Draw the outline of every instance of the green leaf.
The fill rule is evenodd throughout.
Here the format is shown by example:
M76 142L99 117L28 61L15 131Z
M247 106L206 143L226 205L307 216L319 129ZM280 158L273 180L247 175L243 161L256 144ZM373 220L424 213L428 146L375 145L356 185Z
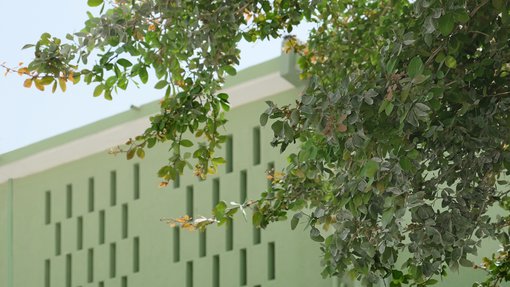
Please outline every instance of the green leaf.
M27 49L32 47L36 47L35 46L34 44L27 44L23 46L22 49Z
M259 211L255 211L253 214L252 218L252 222L254 226L259 227L261 224L263 219L263 215Z
M180 141L180 145L186 147L191 147L193 146L193 142L189 140L185 139L184 139Z
M223 69L225 72L231 76L235 76L237 73L236 69L231 66L224 66Z
M162 81L157 82L154 87L156 89L162 89L166 87L169 83L165 80L160 80Z
M452 69L456 68L457 64L457 62L455 58L449 55L447 56L446 56L445 60L445 64L448 68L452 68Z
M103 0L88 0L87 2L88 6L92 7L96 7L102 4L103 2Z
M269 116L267 113L264 113L260 115L260 124L261 126L265 126L267 123Z
M225 217L225 213L227 206L227 204L223 201L221 201L214 207L213 212L214 215L217 220L221 220Z
M95 87L97 88L94 89L93 96L96 97L100 96L103 93L104 89L104 85L102 84L99 85Z
M302 212L299 212L295 214L294 215L291 220L291 229L294 230L297 226L300 220L300 219L302 216L303 215Z
M146 84L148 81L148 73L145 67L141 67L139 71L139 75L140 79L142 82L142 83Z
M321 235L319 230L315 227L312 227L310 231L310 235L311 239L317 242L323 242L324 240L324 239Z
M145 156L145 152L143 148L138 148L136 151L137 156L141 159L143 159Z
M226 160L222 157L215 157L217 158L213 158L211 161L216 164L225 164L226 162Z
M407 69L407 72L410 78L414 78L418 75L421 75L423 71L424 67L424 65L420 57L419 56L415 56L410 62Z
M439 30L443 36L447 36L453 31L454 25L454 17L450 14L445 14L440 18L438 22L439 26Z
M372 160L368 160L365 164L363 168L361 173L363 177L364 176L369 178L373 178L376 174L379 169L379 164L376 162Z
M121 59L118 60L117 63L118 64L124 67L125 68L132 66L132 64L129 60L121 58Z

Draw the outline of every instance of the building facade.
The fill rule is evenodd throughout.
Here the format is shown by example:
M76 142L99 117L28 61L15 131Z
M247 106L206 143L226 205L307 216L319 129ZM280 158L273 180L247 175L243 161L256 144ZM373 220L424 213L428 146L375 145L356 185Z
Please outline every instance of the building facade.
M255 197L267 188L266 170L280 166L285 158L267 145L272 137L270 130L258 127L258 114L266 108L263 99L270 98L277 102L285 102L298 94L298 88L288 78L294 76L289 72L288 58L279 58L242 72L227 84L226 90L231 96L232 109L225 132L231 136L221 152L229 160L216 175L200 182L190 171L164 189L158 187L159 180L156 175L158 168L166 162L167 149L163 144L149 151L144 160L126 160L124 155L114 156L107 153L108 148L122 143L141 132L148 123L148 116L158 111L158 103L152 103L4 155L0 157L0 287L83 287L138 286L209 287L248 286L252 287L287 286L331 286L331 281L321 279L319 246L312 243L304 230L292 232L287 222L273 224L266 230L256 229L240 215L231 223L221 227L211 226L204 232L180 230L161 223L160 218L176 218L186 214L192 216L209 216L214 205L220 200L240 202Z

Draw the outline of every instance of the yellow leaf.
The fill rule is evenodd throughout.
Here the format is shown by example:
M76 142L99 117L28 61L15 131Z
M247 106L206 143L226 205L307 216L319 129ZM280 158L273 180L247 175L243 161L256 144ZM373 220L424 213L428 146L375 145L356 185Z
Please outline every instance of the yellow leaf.
M35 79L34 81L35 87L41 91L44 91L44 85L42 85L39 79Z
M70 81L74 83L74 75L72 71L70 71L68 77L69 81Z
M25 80L23 84L24 87L26 88L30 88L32 85L33 79L31 78L29 78Z
M19 76L20 74L20 76L24 74L25 74L29 75L30 73L27 67L23 67L17 70Z
M66 80L63 78L59 78L59 82L61 90L64 92L66 91Z

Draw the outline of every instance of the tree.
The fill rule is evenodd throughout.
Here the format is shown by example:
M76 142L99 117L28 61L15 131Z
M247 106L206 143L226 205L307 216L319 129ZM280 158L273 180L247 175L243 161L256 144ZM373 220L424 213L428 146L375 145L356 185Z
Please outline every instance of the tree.
M488 271L488 279L476 286L494 286L510 278L508 215L510 204L507 176L510 168L510 81L510 4L503 0L446 0L386 1L262 0L220 1L200 0L118 0L106 6L102 0L87 0L90 6L102 6L100 17L90 14L83 30L67 37L67 43L45 32L37 43L25 48L35 48L35 59L27 66L16 70L29 76L23 85L65 90L67 82L95 84L94 95L111 99L114 92L125 89L130 84L147 83L150 69L159 78L154 88L162 91L161 113L151 118L151 125L143 134L128 142L127 158L143 157L146 149L167 141L171 147L168 163L158 171L163 186L191 165L199 178L212 174L224 160L213 153L226 139L218 130L226 122L222 114L229 109L227 94L218 93L226 75L235 75L239 57L237 45L241 40L258 41L291 33L294 26L304 21L316 23L307 43L287 35L284 50L300 54L301 77L308 84L298 103L280 107L270 103L260 118L262 126L270 123L275 135L271 145L284 150L290 145L298 145L298 151L289 156L289 165L281 172L272 174L273 186L258 199L228 207L223 201L216 207L212 218L193 219L184 217L176 222L192 228L203 228L208 224L224 222L240 209L253 208L253 223L262 228L295 212L290 222L294 229L300 220L306 220L313 240L320 242L323 253L324 276L341 276L348 273L370 287L384 278L392 286L412 285L417 286L431 285L450 268L456 270L460 265L474 267L467 255L475 254L482 239L497 237L503 248L501 252L477 266ZM497 218L491 218L487 212L499 204L505 211ZM196 146L187 138L191 133L204 141ZM181 153L181 147L193 147L193 154ZM96 55L97 63L88 65L89 55Z

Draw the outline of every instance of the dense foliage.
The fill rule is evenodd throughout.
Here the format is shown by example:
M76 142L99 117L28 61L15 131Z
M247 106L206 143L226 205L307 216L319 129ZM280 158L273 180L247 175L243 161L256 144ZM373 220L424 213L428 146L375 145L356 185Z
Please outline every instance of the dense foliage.
M158 78L155 88L162 91L161 113L151 118L152 124L144 134L129 142L128 158L139 156L158 142L169 142L170 148L169 163L158 171L164 185L193 164L196 176L204 177L225 160L213 154L226 139L218 130L225 121L222 111L228 111L228 95L218 92L226 75L235 75L239 57L238 43L242 40L257 41L289 34L296 25L304 21L317 23L307 42L302 43L291 35L286 38L285 49L300 54L301 76L308 84L296 105L278 106L271 103L260 118L262 125L270 124L274 134L273 145L283 150L297 141L298 152L291 154L288 166L280 173L272 174L273 186L257 199L229 207L223 202L216 207L213 218L177 219L177 223L199 228L215 222L223 223L239 209L252 208L254 224L263 227L294 212L291 222L293 228L302 220L306 220L313 240L321 242L325 276L351 275L368 286L384 280L394 286L409 284L416 286L431 285L450 268L455 270L461 265L471 267L470 254L476 254L481 240L495 237L503 244L500 252L476 267L485 269L490 276L478 286L494 286L510 278L508 216L491 217L488 212L500 204L506 211L510 205L508 182L503 178L510 166L510 40L509 2L504 0L445 0L387 1L263 0L221 1L199 0L119 0L98 17L91 15L83 31L67 36L69 43L44 33L35 46L35 61L17 71L29 75L24 86L65 88L67 82L83 81L96 86L94 95L111 99L113 91L124 90L130 83L147 83L150 69ZM185 136L191 134L204 141L196 146ZM90 6L104 5L103 0L88 0ZM94 53L98 60L89 66L86 59ZM194 153L182 153L180 147L194 147Z

